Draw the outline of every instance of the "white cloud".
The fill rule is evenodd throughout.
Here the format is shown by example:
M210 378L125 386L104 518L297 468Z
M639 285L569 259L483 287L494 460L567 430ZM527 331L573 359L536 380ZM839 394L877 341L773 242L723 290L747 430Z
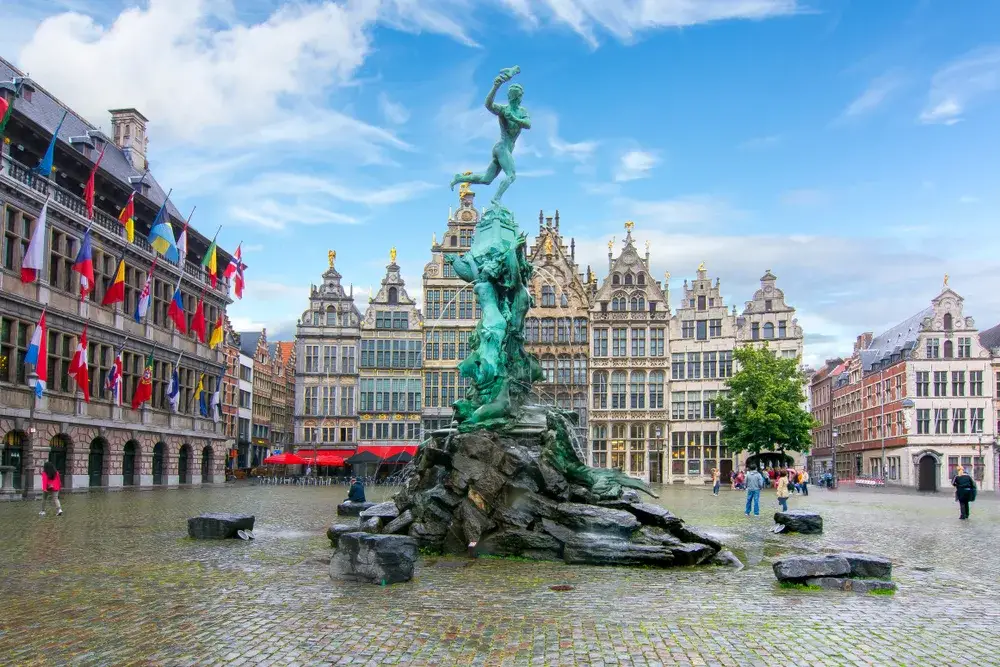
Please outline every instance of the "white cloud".
M283 230L291 225L356 224L360 221L356 218L320 206L296 201L278 201L274 199L266 198L253 201L250 206L238 205L231 206L228 212L231 219L238 222L249 222L266 229Z
M964 204L973 204L980 203L981 199L978 197L970 195L964 195L959 198L959 203Z
M769 135L767 136L755 137L742 142L739 146L740 149L747 150L761 150L775 145L779 143L781 138L777 135Z
M337 180L299 174L274 172L260 175L248 188L248 192L260 195L298 195L327 196L345 202L369 206L378 206L396 204L411 200L440 185L422 181L413 181L369 189L345 184Z
M796 0L541 0L531 3L525 0L501 0L502 4L521 18L530 26L539 25L543 19L568 26L582 37L594 48L598 45L597 30L604 30L620 40L631 41L638 32L666 28L685 27L717 21L744 19L757 20L792 14L802 10Z
M902 76L895 72L890 72L873 80L865 90L846 107L841 116L841 120L852 119L875 111L891 98L893 94L899 90L903 82Z
M830 201L830 197L828 193L820 189L808 188L790 190L783 193L780 198L781 203L787 206L802 207L816 207L824 205Z
M620 200L615 203L624 208L636 221L638 227L648 226L654 229L664 229L672 226L716 223L734 220L743 217L743 213L735 209L724 199L708 195L693 195L666 200L653 201L633 200Z
M620 182L629 181L648 177L650 172L660 161L658 155L652 152L640 150L630 150L621 156L619 165L614 178L615 181Z
M264 244L247 244L243 246L243 252L260 252L264 250Z
M404 124L410 119L410 113L406 107L400 103L394 102L383 92L381 92L378 99L380 111L387 122L396 125Z
M983 98L1000 91L1000 45L974 50L943 68L933 76L927 102L919 117L920 123L950 125L960 122L969 107Z

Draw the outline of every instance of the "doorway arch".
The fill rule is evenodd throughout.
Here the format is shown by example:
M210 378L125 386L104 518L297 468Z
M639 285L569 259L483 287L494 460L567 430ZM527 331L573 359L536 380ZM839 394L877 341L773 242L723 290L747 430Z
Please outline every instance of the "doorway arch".
M191 484L191 465L192 453L190 444L183 444L179 452L178 463L178 484Z
M164 478L165 458L165 453L166 445L162 442L158 442L154 445L152 460L152 469L153 485L163 485L165 482Z
M22 459L25 440L25 435L22 431L14 430L5 434L2 445L2 451L0 451L0 465L9 466L13 467L13 485L15 489L22 489Z
M135 440L130 440L124 444L123 455L123 486L138 486L138 478L137 461L139 460L140 446Z
M932 454L926 453L920 457L918 464L918 479L917 490L932 492L937 491L938 474L938 461Z
M72 442L67 434L57 434L50 439L50 447L47 460L55 466L59 473L64 488L72 488L71 478L67 476L67 463L72 445Z
M202 483L212 483L212 473L213 451L211 446L205 446L202 451L201 460L201 479Z
M106 450L107 452L106 441L102 438L98 437L93 439L90 445L88 460L88 467L89 487L98 487L103 485L104 463Z

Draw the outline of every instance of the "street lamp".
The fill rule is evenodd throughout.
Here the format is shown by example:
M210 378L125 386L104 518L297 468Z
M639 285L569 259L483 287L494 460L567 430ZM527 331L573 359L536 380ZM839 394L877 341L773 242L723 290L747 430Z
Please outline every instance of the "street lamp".
M838 430L835 426L832 430L832 441L833 461L832 459L833 469L832 473L833 488L837 488L838 482L837 459L837 438L839 434Z

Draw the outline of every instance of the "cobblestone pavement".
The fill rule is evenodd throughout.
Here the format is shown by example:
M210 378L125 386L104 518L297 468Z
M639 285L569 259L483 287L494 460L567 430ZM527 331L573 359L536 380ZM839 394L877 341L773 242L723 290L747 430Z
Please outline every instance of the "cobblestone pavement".
M985 493L973 506L972 522L957 521L957 505L944 495L929 497L872 492L840 493L814 489L809 497L793 497L790 506L821 510L827 526L824 536L783 536L770 533L774 497L764 492L765 516L747 519L742 513L742 494L725 490L717 499L706 489L664 489L659 502L720 537L750 565L741 572L711 568L667 570L587 567L499 560L421 559L414 582L388 587L332 582L327 572L330 547L324 533L345 488L239 487L235 488L66 495L64 517L38 517L38 503L0 504L0 664L165 665L217 664L292 665L330 664L491 665L997 665L1000 648L1000 559L996 551L1000 503ZM900 591L892 597L780 589L768 564L775 556L805 549L852 549L887 555L894 560ZM197 542L186 539L186 518L205 511L248 511L257 515L257 541ZM553 584L571 584L575 590L553 593ZM386 490L375 489L369 499L387 497Z

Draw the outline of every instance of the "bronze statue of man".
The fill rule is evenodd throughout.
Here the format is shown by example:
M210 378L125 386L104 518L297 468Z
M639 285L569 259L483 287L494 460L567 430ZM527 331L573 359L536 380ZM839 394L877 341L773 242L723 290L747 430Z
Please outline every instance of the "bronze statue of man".
M511 85L507 90L508 104L498 104L493 100L501 85L520 72L519 66L502 69L494 80L492 88L485 100L485 107L498 118L501 132L500 140L493 146L491 162L483 174L456 174L451 183L452 190L457 183L491 184L502 170L505 176L491 202L494 205L499 205L503 194L516 179L515 163L512 154L517 140L522 129L531 129L531 122L527 110L520 104L523 97L523 88L518 84Z

